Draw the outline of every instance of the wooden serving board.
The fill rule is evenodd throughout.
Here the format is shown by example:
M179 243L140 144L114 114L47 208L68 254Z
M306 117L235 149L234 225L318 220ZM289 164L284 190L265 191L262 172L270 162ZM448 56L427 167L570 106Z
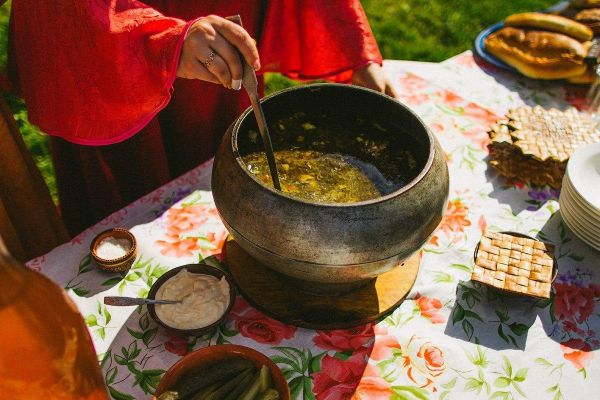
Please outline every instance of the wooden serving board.
M286 278L256 261L241 248L231 237L226 243L225 260L231 275L241 295L252 305L266 314L287 324L306 328L324 330L350 328L373 321L393 310L405 299L416 279L421 257L418 253L397 267L379 276L365 286L344 294L332 296L315 295L302 291L286 282Z

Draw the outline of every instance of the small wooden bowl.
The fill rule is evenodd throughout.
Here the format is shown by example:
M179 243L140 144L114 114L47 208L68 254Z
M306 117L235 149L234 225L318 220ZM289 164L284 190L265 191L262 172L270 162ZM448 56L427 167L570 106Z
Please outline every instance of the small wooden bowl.
M91 243L90 248L90 252L92 257L101 268L107 271L114 272L124 272L129 269L135 260L137 253L137 242L134 235L129 230L122 228L112 228L102 232L95 237ZM126 239L130 242L131 246L127 253L123 256L115 259L105 259L98 256L96 250L101 241L112 236L117 239Z
M230 358L244 358L250 361L258 368L265 364L269 369L271 374L273 385L280 395L280 400L290 400L290 394L289 387L286 380L278 366L265 355L251 348L243 346L230 344L210 346L200 349L188 354L175 363L164 375L160 381L154 395L158 396L170 388L185 374L196 371L200 372L212 364Z
M213 331L225 321L230 311L234 304L236 295L233 283L230 277L223 271L217 268L204 264L188 264L170 270L163 274L150 288L147 299L155 299L156 293L163 284L178 273L183 269L187 269L188 272L198 274L210 275L219 279L224 277L229 286L229 304L221 317L217 321L210 325L195 329L179 329L169 326L160 319L156 313L155 305L151 304L147 305L148 312L155 322L166 330L177 335L185 337L188 336L199 336Z

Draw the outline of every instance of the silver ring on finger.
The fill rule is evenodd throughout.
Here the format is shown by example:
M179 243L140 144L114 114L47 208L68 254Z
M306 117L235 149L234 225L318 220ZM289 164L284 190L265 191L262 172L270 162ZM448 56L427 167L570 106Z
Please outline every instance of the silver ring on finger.
M209 55L206 59L205 61L200 61L201 64L207 69L213 62L215 58L216 54L212 49Z

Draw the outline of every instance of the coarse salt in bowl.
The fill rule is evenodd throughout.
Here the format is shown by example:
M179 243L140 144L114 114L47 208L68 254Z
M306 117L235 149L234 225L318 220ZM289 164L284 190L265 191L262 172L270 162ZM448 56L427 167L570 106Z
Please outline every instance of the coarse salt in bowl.
M127 239L121 239L110 236L100 241L96 248L96 252L97 256L104 259L109 260L120 258L126 255L131 247L131 242Z
M137 243L133 234L125 228L114 228L102 232L94 238L90 246L91 256L101 268L113 272L123 272L128 270L135 260L137 249Z

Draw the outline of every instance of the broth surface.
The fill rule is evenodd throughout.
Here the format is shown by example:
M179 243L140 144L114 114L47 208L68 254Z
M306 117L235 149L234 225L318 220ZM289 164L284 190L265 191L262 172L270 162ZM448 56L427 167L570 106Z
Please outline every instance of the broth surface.
M381 196L380 192L364 173L343 156L336 154L327 154L310 150L283 150L274 152L282 191L293 196L312 201L330 203L349 203L369 200ZM248 169L255 176L265 185L273 187L266 156L263 152L246 155L242 158Z
M417 175L423 160L417 160L414 154L418 146L412 137L395 128L386 127L363 118L346 119L327 114L314 115L310 116L302 112L297 112L289 116L274 121L269 125L279 175L283 191L290 195L312 201L330 203L349 203L370 200L393 192L403 187ZM273 187L265 154L260 135L256 129L249 129L240 139L241 158L248 170L267 186Z

